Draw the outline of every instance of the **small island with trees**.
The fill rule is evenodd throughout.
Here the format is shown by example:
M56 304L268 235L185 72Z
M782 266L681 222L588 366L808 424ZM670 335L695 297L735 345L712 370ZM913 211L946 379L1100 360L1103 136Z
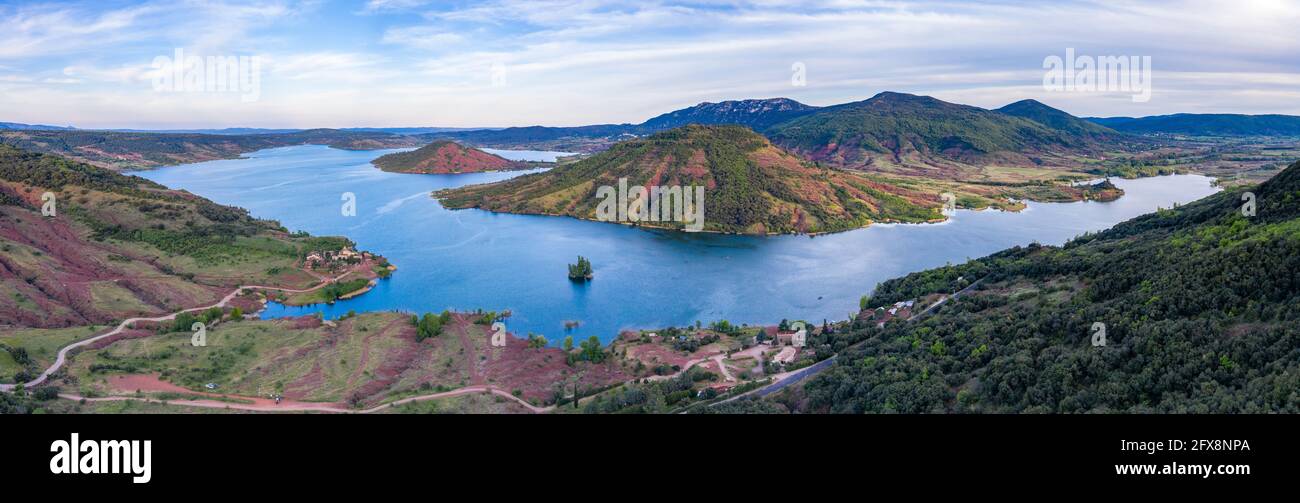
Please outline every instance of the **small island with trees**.
M580 282L590 281L594 277L591 262L584 257L579 256L577 264L568 264L568 276L571 281Z

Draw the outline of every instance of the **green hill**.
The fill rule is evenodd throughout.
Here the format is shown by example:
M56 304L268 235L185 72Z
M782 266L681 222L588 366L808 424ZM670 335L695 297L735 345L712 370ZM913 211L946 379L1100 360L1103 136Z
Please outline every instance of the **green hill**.
M920 272L882 283L866 303L869 307L936 294L948 294L977 278L984 279L974 291L940 307L933 315L916 322L890 322L883 329L861 318L850 332L811 342L826 354L861 340L839 356L832 367L806 384L804 408L813 411L848 412L1249 413L1300 412L1300 275L1300 166L1297 162L1258 187L1236 188L1187 205L1135 218L1106 231L1081 237L1061 247L1039 246L1018 247L963 264ZM1255 217L1242 215L1244 191L1254 193L1258 206ZM1105 324L1105 346L1093 346L1096 324Z
M848 167L865 167L880 164L991 163L1025 165L1039 164L1035 157L1047 155L1062 156L1096 151L1098 146L1093 138L1068 131L1057 130L1036 121L971 106L949 103L930 97L884 91L868 100L822 108L812 113L773 126L764 132L778 145L810 159Z
M480 208L492 211L570 216L587 219L598 218L600 186L617 187L620 179L627 179L627 186L698 186L704 189L704 230L755 234L831 232L861 227L873 222L894 221L918 222L941 218L939 196L901 188L872 177L811 165L772 145L768 140L743 126L703 126L691 125L615 145L606 151L579 162L493 184L448 189L434 194L449 208ZM640 225L683 229L681 222L640 222Z
M1032 99L1024 99L997 109L997 112L1030 120L1051 128L1073 135L1100 141L1118 138L1121 134L1112 129L1074 116L1061 110L1051 107Z
M102 324L144 314L155 315L216 302L237 285L254 284L302 287L318 281L295 266L309 251L338 250L350 243L344 238L319 238L289 233L276 222L255 219L242 209L219 205L187 192L170 190L150 181L50 155L26 152L0 144L0 281L6 294L0 297L0 326L49 328ZM54 194L55 216L43 216L43 194Z

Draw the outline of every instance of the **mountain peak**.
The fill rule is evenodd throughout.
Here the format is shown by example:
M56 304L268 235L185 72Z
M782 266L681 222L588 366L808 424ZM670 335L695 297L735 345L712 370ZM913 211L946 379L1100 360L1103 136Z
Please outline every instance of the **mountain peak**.
M669 129L689 124L737 124L760 130L777 123L815 111L818 107L810 106L788 98L779 98L732 100L717 102L704 102L691 107L663 114L650 119L640 125L644 129L652 131Z
M950 104L936 98L929 96L890 91L883 91L864 101L867 102L904 103L937 103Z
M1004 106L995 110L997 112L1029 120L1055 129L1082 136L1091 137L1118 135L1116 131L1101 125L1081 119L1059 109L1055 108L1033 99L1025 99Z

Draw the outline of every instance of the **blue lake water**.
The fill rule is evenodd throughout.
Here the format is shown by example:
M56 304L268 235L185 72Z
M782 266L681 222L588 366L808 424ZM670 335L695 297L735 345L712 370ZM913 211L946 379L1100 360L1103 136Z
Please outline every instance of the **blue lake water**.
M551 151L519 150L510 150L482 148L483 151L514 161L527 161L556 162L558 157L574 155L574 153Z
M1058 245L1084 232L1104 229L1140 214L1202 198L1217 191L1206 176L1182 175L1115 181L1127 194L1116 202L1032 203L1022 212L959 211L946 223L923 225L881 225L832 235L759 237L655 231L561 217L497 214L479 210L447 210L429 196L431 190L511 178L521 172L444 175L414 175L381 172L368 161L391 151L348 151L319 146L297 146L257 151L244 159L213 161L134 173L173 188L184 189L222 203L246 208L257 217L279 220L288 228L318 235L345 235L361 247L388 257L400 269L367 294L331 305L292 307L270 304L264 318L322 312L330 318L354 311L511 310L508 330L521 335L531 331L557 341L567 335L584 338L592 334L608 341L624 328L653 328L727 319L735 323L773 323L782 319L845 319L877 283L907 273L975 258L1009 247L1036 242ZM592 259L596 279L585 285L569 282L566 265L580 255ZM343 217L341 197L347 191L356 195L357 216ZM565 320L580 320L579 328L566 332Z

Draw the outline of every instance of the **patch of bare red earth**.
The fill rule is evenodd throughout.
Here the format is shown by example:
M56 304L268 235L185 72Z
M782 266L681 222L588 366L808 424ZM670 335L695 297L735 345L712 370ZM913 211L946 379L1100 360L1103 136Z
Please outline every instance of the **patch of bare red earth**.
M183 387L161 380L157 374L130 374L114 376L109 379L109 386L118 393L175 393L219 399L232 399L241 402L252 402L247 404L260 407L305 408L314 408L327 409L337 407L337 404L316 402L300 402L292 400L282 400L278 403L272 399L266 398L226 395L218 393L192 391ZM223 402L213 400L219 404ZM189 401L184 399L176 401Z
M615 363L615 357L598 364L580 361L568 366L565 351L553 347L531 348L526 340L507 334L505 346L499 347L490 345L492 331L489 325L474 324L470 316L456 314L449 331L456 333L467 353L461 356L467 359L472 384L486 384L508 391L531 403L542 404L553 398L562 383L572 387L571 379L576 376L579 387L586 389L599 389L635 378Z
M65 217L46 218L29 211L13 207L0 207L0 238L39 250L41 267L26 267L0 253L0 281L36 304L40 312L21 309L9 295L0 299L0 325L12 325L38 328L52 328L99 324L126 317L159 315L170 311L175 306L201 305L215 302L225 294L220 288L200 285L201 296L170 288L168 284L156 279L170 276L160 271L146 275L129 275L118 266L103 258L110 254L127 255L121 250L90 240L69 224ZM90 286L97 282L112 282L152 309L120 312L103 311L95 308ZM136 261L152 265L152 257L130 257Z
M639 360L651 367L662 365L673 366L683 369L693 360L701 358L701 355L683 355L669 348L659 344L659 340L649 344L641 344L629 347L627 351L627 357L632 360Z
M514 164L509 161L500 157L475 149L449 142L441 147L431 156L417 164L410 172L430 174L461 173L468 173L506 169Z

